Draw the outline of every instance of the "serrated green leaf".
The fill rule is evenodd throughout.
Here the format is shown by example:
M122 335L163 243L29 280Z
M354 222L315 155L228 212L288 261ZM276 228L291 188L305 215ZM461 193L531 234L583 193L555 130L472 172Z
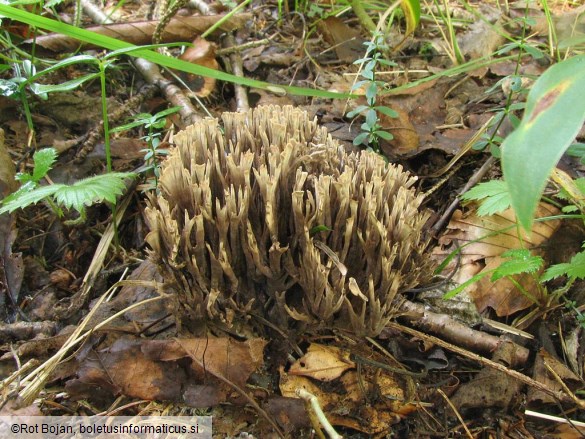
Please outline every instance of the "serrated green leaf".
M569 278L576 279L585 279L585 252L580 252L573 257L569 263L556 264L547 269L541 279L543 281L547 281L566 274Z
M479 216L489 216L503 211L510 207L511 199L505 182L501 180L492 180L477 185L461 196L461 199L465 201L478 200L476 201L483 200L477 212Z
M518 249L509 249L502 253L500 256L504 258L513 259L526 259L531 257L531 253L530 250L524 248L520 248Z
M501 194L503 192L507 192L507 188L505 182L501 180L489 180L491 181L480 183L478 184L471 189L465 193L461 195L461 199L465 201L479 200Z
M34 153L33 158L34 166L32 176L32 180L37 183L43 178L47 175L48 171L50 170L57 159L58 155L56 150L53 148L44 148Z
M0 214L6 213L10 213L19 208L25 208L38 202L52 195L64 185L58 184L39 187L27 192L23 193L12 199L7 200L0 209Z
M556 264L549 267L540 278L541 282L544 282L566 275L570 267L570 263L559 263L561 264Z
M495 281L505 277L525 273L533 273L539 270L543 263L543 259L539 256L531 255L529 250L525 249L513 249L503 253L501 257L511 258L511 259L503 262L495 269L490 280Z
M99 175L83 179L69 186L62 185L55 193L54 197L58 203L68 208L73 208L79 212L87 206L98 202L107 201L114 204L117 196L123 193L125 187L124 180L133 176L136 174L114 172L114 173Z

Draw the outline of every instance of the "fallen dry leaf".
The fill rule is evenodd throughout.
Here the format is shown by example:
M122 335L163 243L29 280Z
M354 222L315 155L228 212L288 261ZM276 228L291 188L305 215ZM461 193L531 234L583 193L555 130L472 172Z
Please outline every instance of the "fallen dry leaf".
M511 208L499 214L480 217L472 209L465 215L460 211L455 212L447 228L448 232L439 239L439 246L433 250L433 257L441 261L455 249L454 240L461 249L461 265L453 280L456 284L462 284L476 274L494 269L502 262L500 255L510 249L526 248L531 249L538 247L553 234L560 224L559 220L536 222L530 235L522 231L522 242L518 236L514 212ZM488 274L482 279L469 286L465 291L473 300L480 313L489 306L494 309L498 316L506 316L533 305L534 301L521 292L509 279L505 278L492 282ZM531 275L521 275L513 278L535 299L540 299L539 287ZM535 218L554 215L559 212L555 207L542 202L538 207ZM455 259L447 270L455 268Z
M186 49L184 53L180 57L181 60L185 61L215 70L219 70L219 64L216 59L215 52L215 48L213 44L199 37L193 41L193 46ZM189 88L197 97L202 98L209 96L214 90L216 82L215 79L187 73L183 72L176 72L186 84Z
M498 370L486 367L480 370L472 380L460 386L451 398L452 403L460 410L496 407L507 408L522 388L523 383ZM517 361L515 357L515 346L511 343L505 343L500 344L492 356L492 360L506 365L515 364Z
M535 358L533 374L533 379L546 385L549 389L561 392L565 390L562 386L566 386L573 391L582 388L582 379L569 369L566 365L550 354L542 347ZM542 404L559 404L552 396L534 388L529 388L526 399L528 406L535 405L539 406ZM551 370L557 375L558 379L549 371Z
M290 366L289 375L297 375L304 376L316 379L320 381L331 381L339 377L346 371L350 369L355 368L355 364L349 358L349 353L333 346L328 346L317 344L311 344L308 349L306 354Z
M6 302L7 294L10 301L13 305L17 305L24 274L24 265L21 253L12 253L12 247L17 236L17 230L15 224L14 218L12 214L4 214L0 216L0 285L4 286L0 290L0 320L5 321L7 316ZM0 128L0 200L4 198L18 188L18 184L15 179L16 171L4 141L5 140L4 131Z
M259 339L240 342L222 338L159 340L147 340L125 336L115 341L110 347L99 349L85 349L78 356L79 367L76 378L69 380L66 384L66 389L74 399L84 398L90 395L94 398L105 397L109 394L119 395L148 400L162 400L180 402L196 407L210 407L225 401L240 402L240 395L224 382L215 378L220 376L243 389L251 373L263 364L263 351L266 341ZM192 361L184 362L191 357Z
M331 15L323 20L318 20L317 27L327 43L334 49L338 60L342 62L351 63L362 57L366 50L363 44L365 40L362 38L359 30L355 28L350 27L339 18Z
M401 379L385 369L373 367L367 364L362 364L359 372L355 370L347 370L338 377L323 384L310 377L297 374L288 374L281 366L279 388L283 396L293 398L297 397L297 390L303 389L316 397L327 418L333 425L344 426L369 434L376 434L388 430L404 416L416 409L414 405L407 403L407 384ZM385 358L378 358L374 355L372 359L383 363ZM321 374L321 370L315 370L307 375ZM327 354L322 355L327 358Z

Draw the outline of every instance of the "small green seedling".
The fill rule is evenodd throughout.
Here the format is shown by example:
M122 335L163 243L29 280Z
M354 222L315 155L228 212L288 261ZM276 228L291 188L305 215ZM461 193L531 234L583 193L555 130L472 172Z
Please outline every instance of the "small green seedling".
M348 118L355 118L361 114L365 114L365 120L361 127L361 133L356 136L353 142L354 145L363 145L370 148L376 152L380 153L380 139L387 140L393 140L393 135L383 129L379 122L379 113L393 118L398 117L397 112L389 107L376 105L376 103L379 91L384 88L384 83L376 79L376 73L379 65L392 66L397 65L393 62L383 58L383 53L388 52L389 48L385 42L382 33L376 33L372 41L364 43L367 48L365 57L354 62L354 64L359 64L363 67L360 74L364 79L356 82L353 86L352 91L364 86L366 89L366 99L367 105L361 105L346 114Z
M85 207L97 203L105 201L115 204L117 196L123 193L125 187L124 180L135 177L133 173L114 172L82 179L71 185L59 184L40 186L40 182L47 174L57 159L57 152L52 148L47 148L36 152L33 156L34 167L32 173L19 173L15 178L22 183L21 188L1 201L0 214L10 213L19 208L23 209L40 201L47 200L57 215L63 216L62 206L68 209L73 209L79 213L79 218L71 223L79 223L84 221L86 217Z
M145 153L144 159L147 165L144 171L152 170L154 174L154 189L158 188L158 179L160 175L160 157L168 155L168 150L159 147L161 139L161 131L166 125L166 116L173 114L179 111L182 107L175 106L152 115L148 113L142 113L138 114L133 117L134 121L119 127L114 128L110 132L119 132L142 126L147 130L147 134L140 138L147 142L148 148L140 150Z

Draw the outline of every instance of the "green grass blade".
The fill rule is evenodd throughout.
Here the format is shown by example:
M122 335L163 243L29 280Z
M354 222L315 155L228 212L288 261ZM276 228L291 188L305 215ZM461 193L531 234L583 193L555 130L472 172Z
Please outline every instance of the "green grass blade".
M177 70L219 80L256 88L270 90L278 89L293 95L340 99L355 97L353 95L299 87L270 84L266 82L237 76L177 59L149 50L141 48L128 54L131 56L143 58L156 64ZM102 35L30 13L4 4L0 4L0 15L40 28L53 32L60 33L83 42L90 43L111 50L118 50L137 47L129 43L110 37Z

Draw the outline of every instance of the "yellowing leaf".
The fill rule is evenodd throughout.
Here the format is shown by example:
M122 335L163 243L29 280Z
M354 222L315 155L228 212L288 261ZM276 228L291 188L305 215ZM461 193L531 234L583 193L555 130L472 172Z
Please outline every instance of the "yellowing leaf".
M414 32L419 23L420 19L420 13L421 11L420 6L420 2L417 0L401 0L401 7L404 13L406 21L406 35L409 35Z

